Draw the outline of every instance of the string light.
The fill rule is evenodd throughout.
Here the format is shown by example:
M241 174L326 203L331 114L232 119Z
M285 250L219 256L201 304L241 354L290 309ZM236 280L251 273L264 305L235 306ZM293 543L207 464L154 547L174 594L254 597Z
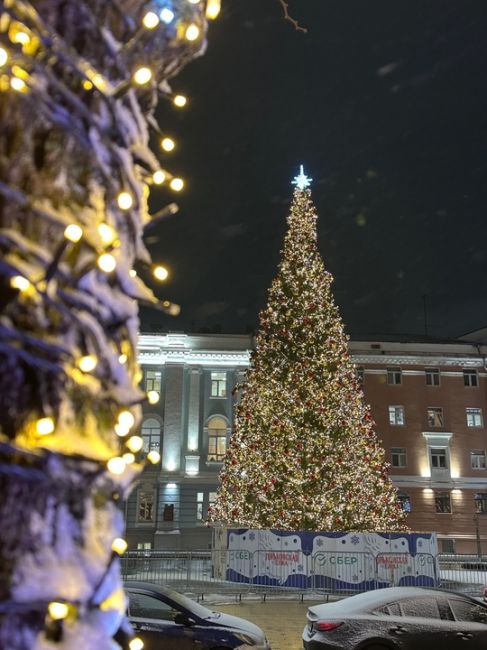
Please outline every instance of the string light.
M142 22L144 26L148 29L154 29L159 24L160 20L159 16L155 13L151 11L148 11L144 16Z
M129 275L131 278L135 278L137 276L137 272L133 269L129 270Z
M164 8L160 11L159 16L161 20L161 21L168 25L174 20L175 16L174 12L168 8Z
M12 77L10 81L10 86L11 84L12 89L18 92L24 92L27 90L27 86L25 82L21 79L17 77Z
M53 620L60 620L64 619L68 616L69 610L69 606L65 603L53 601L48 604L48 613L49 617Z
M20 45L25 45L29 43L31 39L29 35L29 34L24 31L20 30L13 32L10 38L13 43L22 44Z
M139 637L135 637L129 641L129 649L132 650L142 650L144 646L144 642Z
M52 434L55 429L55 425L53 417L44 417L37 420L36 425L36 430L37 434L42 436Z
M128 358L126 354L121 354L118 359L119 363L122 365L123 365L127 362Z
M133 81L139 85L144 85L148 83L152 78L152 71L147 67L144 66L137 69L133 76Z
M200 35L200 29L196 24L192 23L186 28L185 33L185 38L189 41L194 41L198 39Z
M82 238L83 234L83 230L79 225L75 224L70 224L65 228L64 233L64 237L71 242L76 243Z
M78 364L79 369L83 372L87 373L91 372L96 368L98 361L95 355L85 355L79 359Z
M156 464L160 462L161 458L160 453L154 450L150 451L147 455L147 460L152 464Z
M31 284L28 279L22 276L18 275L10 278L10 286L15 289L20 290L18 291L25 292L31 288Z
M117 199L117 203L120 209L125 210L129 210L133 205L133 197L128 191L123 191L118 194Z
M102 241L105 245L109 245L113 243L116 238L116 232L114 228L106 223L103 222L98 225L97 229Z
M153 275L157 280L162 281L166 280L169 275L168 271L165 267L161 265L158 265L153 268Z
M7 62L9 57L6 49L2 47L0 47L0 67L5 65Z
M174 191L178 192L182 190L184 186L184 182L183 179L179 178L173 178L170 182L170 188Z
M121 475L125 471L126 467L125 460L121 457L112 457L107 463L107 468L109 472L115 475Z
M119 555L123 555L127 549L128 548L128 544L126 540L120 537L118 537L113 540L111 547L113 551Z
M173 103L176 107L181 108L185 107L186 106L188 101L186 96L179 94L176 94L173 99Z
M221 0L207 0L206 11L206 18L213 20L217 18L220 12L221 8Z
M107 273L111 273L116 267L116 260L113 255L108 253L104 253L98 257L97 263L99 268L103 271Z
M148 391L147 396L147 397L149 404L154 405L158 403L160 398L159 392L154 390Z
M126 441L126 445L129 450L134 453L136 453L142 449L144 442L142 437L138 436L132 436Z
M158 170L153 174L152 179L154 183L154 184L159 185L163 184L166 179L166 175L162 170Z
M129 452L130 453L124 453L122 457L124 461L125 461L127 465L133 464L135 462L135 458L134 454Z
M128 410L124 410L119 413L118 418L118 422L123 425L129 428L129 429L134 426L135 422L135 418L132 412Z
M199 4L201 0L189 0L187 1L191 4Z
M93 87L93 85L91 81L87 80L83 80L82 85L83 88L88 91L92 89Z
M175 148L175 142L172 138L168 137L166 137L161 140L161 147L164 151L169 152L173 151Z

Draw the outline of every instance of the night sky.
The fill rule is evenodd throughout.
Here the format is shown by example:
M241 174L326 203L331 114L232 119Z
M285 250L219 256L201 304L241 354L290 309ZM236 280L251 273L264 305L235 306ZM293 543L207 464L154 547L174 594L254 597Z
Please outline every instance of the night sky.
M148 241L153 258L168 265L172 279L157 287L158 297L181 304L181 316L172 319L153 310L142 310L142 330L247 332L256 325L278 262L293 188L290 183L301 162L312 179L313 199L318 211L319 246L326 266L334 276L334 293L347 329L352 336L425 334L424 304L429 336L454 337L487 324L487 0L290 0L290 11L309 31L300 34L284 18L278 0L224 0L220 18L211 25L207 52L172 81L173 90L188 94L192 106L178 112L162 102L157 114L160 126L179 141L179 151L161 158L169 169L187 179L187 190L176 197L181 211L152 229ZM152 199L152 211L175 199L173 195L157 189Z

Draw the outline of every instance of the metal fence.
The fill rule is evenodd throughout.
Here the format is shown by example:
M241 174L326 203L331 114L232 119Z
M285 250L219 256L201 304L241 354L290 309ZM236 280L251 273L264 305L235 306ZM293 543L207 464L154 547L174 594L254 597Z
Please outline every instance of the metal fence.
M361 553L320 551L311 555L302 552L270 551L227 550L223 551L146 551L128 552L122 558L122 572L124 579L145 581L171 586L180 591L193 594L199 599L209 595L234 595L238 598L250 593L269 594L293 594L345 595L382 587L407 585L434 586L476 595L480 595L487 582L487 557L442 555L397 553Z

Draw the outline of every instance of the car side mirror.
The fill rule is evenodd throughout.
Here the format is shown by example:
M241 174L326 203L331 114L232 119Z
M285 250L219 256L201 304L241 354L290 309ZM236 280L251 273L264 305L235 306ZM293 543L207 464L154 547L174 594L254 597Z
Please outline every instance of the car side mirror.
M175 615L174 620L174 622L179 625L190 626L194 625L196 623L186 615L180 612L179 612Z

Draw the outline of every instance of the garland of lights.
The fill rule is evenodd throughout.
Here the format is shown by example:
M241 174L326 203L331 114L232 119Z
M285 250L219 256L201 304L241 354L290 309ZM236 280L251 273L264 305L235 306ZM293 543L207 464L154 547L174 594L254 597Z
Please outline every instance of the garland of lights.
M167 82L186 63L204 50L207 20L217 18L221 0L36 0L4 0L0 20L0 116L4 138L0 146L0 279L2 302L0 337L0 488L4 501L0 505L0 517L5 523L15 501L25 521L17 523L25 535L36 518L44 533L32 535L31 550L24 549L19 530L1 524L0 571L5 578L0 589L0 643L14 650L42 647L42 639L69 647L84 625L93 625L106 614L110 622L100 625L108 638L118 632L117 641L132 650L140 650L141 643L121 622L125 608L117 558L127 547L120 535L121 517L117 506L147 462L160 463L158 452L143 453L144 439L133 433L140 419L142 401L158 402L158 392L141 393L136 351L138 325L136 300L159 308L171 315L179 314L179 305L157 299L136 273L134 265L151 269L155 279L163 281L169 276L165 266L152 264L142 239L146 230L179 207L173 202L152 216L147 209L148 191L162 187L180 193L185 181L162 165L148 147L151 134L159 139L162 152L171 153L177 143L155 123L152 113L159 94L181 109L189 102L184 95L173 92ZM79 576L91 587L83 592L72 580L51 582L43 563L54 552L43 539L51 534L57 539L62 521L74 537L73 552L86 563L86 575ZM42 576L32 586L22 564L27 556ZM95 560L83 547L95 543L90 537L101 537ZM102 633L91 644L84 639L83 649L103 648ZM22 593L22 588L35 587L35 596ZM72 566L73 558L60 558L58 563Z

